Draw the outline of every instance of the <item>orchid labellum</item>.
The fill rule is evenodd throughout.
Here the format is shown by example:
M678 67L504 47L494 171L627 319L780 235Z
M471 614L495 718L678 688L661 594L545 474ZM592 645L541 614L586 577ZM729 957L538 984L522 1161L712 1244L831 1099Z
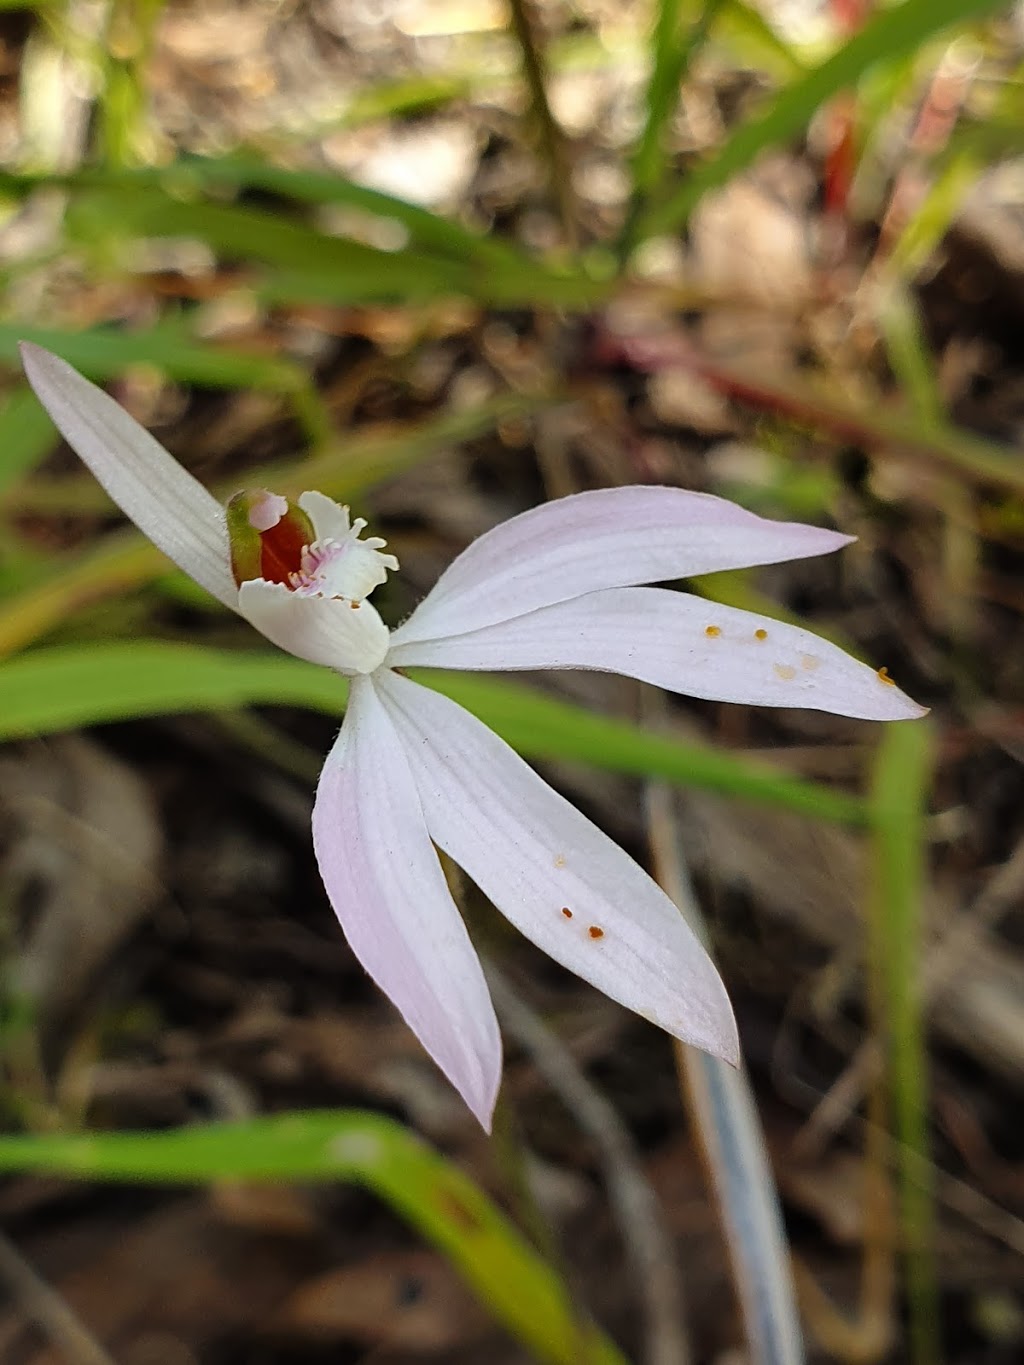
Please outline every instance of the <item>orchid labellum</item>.
M691 696L741 703L808 707L871 720L905 720L923 712L886 677L804 630L648 583L811 556L841 548L850 538L826 529L766 520L719 498L668 487L629 487L587 492L539 506L489 531L459 555L407 621L390 631L368 597L398 565L379 538L364 538L365 523L320 493L307 492L294 502L264 490L239 493L224 508L113 400L61 360L32 345L22 347L26 373L53 421L117 503L148 537L203 587L283 649L350 678L348 714L321 774L313 816L313 842L326 890L357 958L398 1009L485 1128L490 1124L501 1068L501 1041L485 978L434 851L442 848L518 928L557 961L676 1037L734 1062L739 1052L731 1009L717 972L676 907L644 871L477 719L456 704L403 675L405 665L476 670L579 668L616 672Z

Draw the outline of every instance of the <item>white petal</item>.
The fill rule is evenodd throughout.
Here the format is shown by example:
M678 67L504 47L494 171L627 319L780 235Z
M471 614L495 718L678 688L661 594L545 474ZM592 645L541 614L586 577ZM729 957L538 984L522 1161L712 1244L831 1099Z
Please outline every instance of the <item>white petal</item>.
M766 520L721 498L673 488L640 486L586 492L551 502L508 520L472 543L450 566L407 622L395 632L395 644L464 633L595 591L801 558L830 551L849 543L850 537L812 526Z
M325 887L354 953L372 978L393 1001L407 1023L488 1131L501 1072L501 1040L481 966L448 888L427 831L419 799L401 743L368 678L352 683L348 710L341 734L323 765L313 816L314 847Z
M190 576L226 606L236 608L237 590L231 572L224 509L161 445L114 400L61 359L33 344L22 342L21 351L26 376L55 425L113 499L146 536Z
M319 491L306 491L299 496L298 504L309 518L313 526L316 540L332 539L343 542L348 536L351 529L349 509Z
M394 673L381 672L374 681L403 742L433 840L457 862L516 927L552 957L618 1001L678 1037L734 1062L739 1055L732 1010L717 972L675 905L625 852L548 785L497 736L457 704Z
M465 635L395 647L388 654L388 665L504 671L520 669L581 668L624 674L688 696L738 703L816 709L869 720L903 720L926 713L886 677L811 632L746 611L720 606L685 593L655 588L623 588L594 593Z
M387 653L389 632L373 605L366 601L353 603L347 599L300 595L282 584L256 579L244 582L237 594L239 613L277 646L302 659L327 666L345 674L369 674L381 664Z

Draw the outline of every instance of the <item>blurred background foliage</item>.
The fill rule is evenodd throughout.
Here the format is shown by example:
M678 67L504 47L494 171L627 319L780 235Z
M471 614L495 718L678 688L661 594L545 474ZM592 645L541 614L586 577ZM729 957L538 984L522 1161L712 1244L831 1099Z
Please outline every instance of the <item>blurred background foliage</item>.
M0 6L0 1093L1 1356L9 1365L477 1361L1019 1361L1024 1353L1021 1080L1024 1057L1024 755L1021 429L1024 418L1024 11L975 0L658 0L211 0L5 0ZM345 694L324 671L268 653L131 531L60 443L17 370L17 339L40 341L108 387L202 479L226 495L243 483L354 500L403 561L382 605L397 622L470 537L540 500L588 487L651 480L725 494L765 514L829 523L860 537L837 561L713 576L689 586L711 599L805 622L889 670L934 713L927 723L881 730L828 716L672 703L602 676L430 679L488 721L647 864L707 934L738 1008L747 1076L671 1046L513 939L467 886L464 907L489 961L510 1057L497 1137L488 1144L349 957L318 884L307 837L312 786Z

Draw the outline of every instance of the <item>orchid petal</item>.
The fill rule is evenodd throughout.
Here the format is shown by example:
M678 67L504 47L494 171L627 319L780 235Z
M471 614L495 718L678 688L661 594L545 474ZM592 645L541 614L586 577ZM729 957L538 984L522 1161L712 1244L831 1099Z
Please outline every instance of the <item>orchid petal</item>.
M766 520L721 498L674 488L637 486L582 492L530 510L483 534L455 559L411 617L393 634L396 645L461 634L599 590L661 581L812 556L840 548L852 538L812 526Z
M379 987L391 998L414 1033L488 1131L501 1072L501 1038L481 966L447 886L425 824L420 802L400 740L369 678L353 682L345 723L321 773L313 816L313 841L323 881L353 952Z
M385 672L373 680L406 751L432 839L457 862L510 921L547 954L613 998L674 1035L733 1062L739 1047L729 1001L713 964L672 901L624 851L548 785L493 732L455 703L397 674Z
M299 658L329 667L344 674L368 674L381 665L387 653L389 632L371 602L296 593L283 584L256 579L244 582L236 593L239 612L274 644Z
M79 455L118 506L158 548L223 604L235 609L238 592L231 574L224 508L162 446L113 399L61 359L32 343L20 344L24 370L38 398L67 442Z
M721 606L688 594L657 588L625 588L597 592L465 635L393 647L387 664L493 671L560 668L590 669L623 674L678 693L711 700L781 707L804 707L862 719L887 721L915 718L926 712L894 685L885 672L876 671L809 631L743 610Z

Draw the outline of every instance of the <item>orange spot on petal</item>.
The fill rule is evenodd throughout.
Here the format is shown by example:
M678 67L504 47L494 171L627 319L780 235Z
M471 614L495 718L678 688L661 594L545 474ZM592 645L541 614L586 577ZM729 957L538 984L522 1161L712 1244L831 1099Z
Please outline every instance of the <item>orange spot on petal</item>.
M591 939L597 940L604 937L604 930L597 926L593 925L588 928L588 934Z
M573 916L573 912L567 907L563 906L561 910L562 915L567 919L571 919Z

